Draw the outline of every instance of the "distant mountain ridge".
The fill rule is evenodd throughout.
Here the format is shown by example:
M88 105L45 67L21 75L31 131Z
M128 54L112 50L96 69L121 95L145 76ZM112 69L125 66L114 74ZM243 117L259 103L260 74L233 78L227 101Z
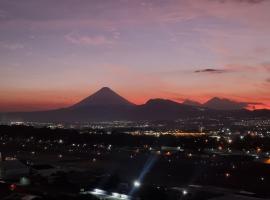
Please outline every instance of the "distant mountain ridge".
M261 115L270 117L270 110L250 111L243 109L244 104L226 99L217 98L213 98L203 104L189 100L181 103L166 99L150 99L144 104L140 105L136 105L130 102L106 86L77 103L69 107L55 110L31 112L24 112L4 113L0 114L0 119L6 121L21 121L44 122L78 122L101 121L126 120L140 121L143 120L174 120L174 119L190 117L229 116Z
M239 102L233 101L229 99L223 98L213 97L215 98L213 98L209 100L205 103L203 105L208 108L220 110L234 110L245 109L248 105L248 104L243 102Z
M201 105L201 103L191 100L188 99L183 102L183 104L188 105L203 107L218 110L237 110L246 109L246 108L248 105L248 103L244 102L239 102L224 98L214 97L203 103Z
M188 99L187 99L181 103L184 103L182 104L193 106L202 106L202 104L198 102Z

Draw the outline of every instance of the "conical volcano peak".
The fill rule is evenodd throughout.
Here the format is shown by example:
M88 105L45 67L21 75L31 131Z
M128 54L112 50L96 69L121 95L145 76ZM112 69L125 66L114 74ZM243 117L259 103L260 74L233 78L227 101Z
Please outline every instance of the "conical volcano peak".
M107 87L102 87L101 89L96 92L106 92L107 91L114 92L111 88Z
M98 100L105 100L107 99L102 99L104 98L108 98L107 100L110 101L114 100L112 99L120 101L120 99L122 100L129 101L125 99L110 88L108 87L103 87L88 97L86 98L101 98ZM117 103L116 101L115 103ZM120 103L119 101L118 103Z
M102 88L93 94L89 96L73 106L71 107L77 107L96 106L128 106L133 105L133 104L129 102L129 101L122 97L118 94L108 87L104 87Z

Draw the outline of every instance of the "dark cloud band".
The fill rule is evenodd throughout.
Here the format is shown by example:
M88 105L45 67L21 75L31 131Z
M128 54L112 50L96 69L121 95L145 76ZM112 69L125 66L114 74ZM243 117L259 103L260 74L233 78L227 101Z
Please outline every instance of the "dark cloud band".
M230 72L228 70L220 69L206 68L207 69L195 70L194 73L210 73L217 74Z

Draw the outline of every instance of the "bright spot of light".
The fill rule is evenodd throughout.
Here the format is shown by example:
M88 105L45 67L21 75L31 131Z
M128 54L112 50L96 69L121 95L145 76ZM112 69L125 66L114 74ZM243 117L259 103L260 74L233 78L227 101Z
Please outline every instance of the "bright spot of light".
M135 182L134 180L134 186L137 188L141 186L141 183L140 182L136 180Z
M94 189L92 193L99 195L104 195L106 192L104 190L98 189Z
M128 195L122 194L120 195L121 199L129 199Z
M118 193L112 193L112 196L115 197L120 197L120 194Z
M188 194L188 191L187 190L183 190L182 193L184 196Z
M270 164L270 159L267 159L263 162L266 164Z

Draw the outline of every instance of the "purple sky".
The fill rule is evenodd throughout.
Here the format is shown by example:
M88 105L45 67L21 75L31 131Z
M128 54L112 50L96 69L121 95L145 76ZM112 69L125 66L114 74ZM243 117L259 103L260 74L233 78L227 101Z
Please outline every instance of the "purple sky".
M253 103L258 108L265 107L270 108L270 1L264 0L112 0L0 0L0 111L35 110L61 107L70 105L87 96L101 87L108 86L135 103L143 103L150 98L167 98L181 102L187 98L197 100L202 102L213 96L225 97L240 101Z

